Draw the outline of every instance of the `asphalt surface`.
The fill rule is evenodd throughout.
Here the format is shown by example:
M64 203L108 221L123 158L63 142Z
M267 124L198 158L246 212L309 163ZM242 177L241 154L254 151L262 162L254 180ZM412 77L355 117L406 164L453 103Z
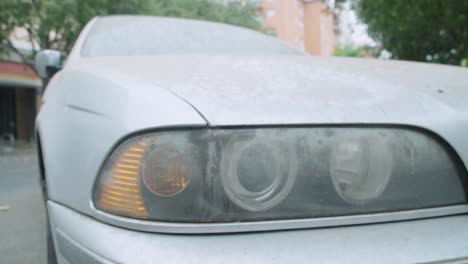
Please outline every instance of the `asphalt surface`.
M46 237L45 214L39 182L39 176L36 157L31 154L26 155L14 155L6 156L0 155L0 264L29 264L27 263L41 264L46 263Z

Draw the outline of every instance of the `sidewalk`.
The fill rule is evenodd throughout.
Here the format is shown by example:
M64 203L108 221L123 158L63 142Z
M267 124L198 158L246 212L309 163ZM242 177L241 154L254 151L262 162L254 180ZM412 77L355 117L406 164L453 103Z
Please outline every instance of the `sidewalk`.
M0 258L0 263L17 264L31 263L43 264L47 263L46 248L46 219L41 189L39 182L40 178L34 144L20 144L13 145L0 144ZM5 146L10 147L5 152Z
M6 170L27 164L30 164L37 161L36 152L36 146L34 143L18 142L13 144L5 143L0 141L0 170Z

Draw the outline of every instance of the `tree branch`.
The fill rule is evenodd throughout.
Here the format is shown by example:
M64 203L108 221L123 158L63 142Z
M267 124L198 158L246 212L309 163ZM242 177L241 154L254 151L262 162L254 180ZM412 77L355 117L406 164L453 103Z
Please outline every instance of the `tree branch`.
M42 14L41 14L39 6L37 2L35 1L37 0L31 0L32 5L34 8L39 18L42 18Z
M33 30L35 24L33 22L30 18L31 30L28 30L29 36L30 34L30 40L31 38L32 37L36 39L39 44L40 48L42 49L46 48L43 42L37 33L37 32L34 34L32 34L32 30ZM40 27L41 22L43 19L42 13L40 11L40 7L36 0L31 0L32 5L39 20L40 21L37 21ZM34 48L34 45L32 40L31 40L32 44L33 48L33 54L37 53L36 52Z
M37 53L34 41L34 36L32 32L31 28L26 28L26 29L28 33L29 39L31 43L33 57L35 57L36 53Z
M23 63L28 63L27 59L26 58L13 44L9 38L5 39L7 40L7 46L14 52L18 55Z

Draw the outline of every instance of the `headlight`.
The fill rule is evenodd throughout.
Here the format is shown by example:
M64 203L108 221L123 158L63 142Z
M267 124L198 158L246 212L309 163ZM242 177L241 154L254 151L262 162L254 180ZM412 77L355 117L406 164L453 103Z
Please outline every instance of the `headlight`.
M148 154L146 158L141 172L144 184L147 189L156 195L165 197L175 195L184 190L188 184L190 179L190 175L187 166L188 166L183 153L183 150L178 149L177 146L171 145L163 145L161 146L155 146Z
M344 138L342 142L338 142L334 145L330 155L330 172L333 183L338 194L346 201L352 204L365 204L380 196L385 189L390 179L393 167L393 154L392 147L386 138L369 137L361 138L356 138L352 136L348 138Z
M255 139L244 141L235 140L228 145L225 152L231 154L223 156L221 163L221 177L224 189L229 198L237 205L244 209L252 211L262 211L273 207L279 204L288 194L293 186L296 176L296 154L292 147L272 139Z
M429 134L402 128L349 128L341 127L307 128L296 128L201 129L158 132L132 137L119 145L105 163L96 183L93 201L97 209L120 216L170 222L224 222L308 218L396 211L436 207L466 203L463 165L450 148Z

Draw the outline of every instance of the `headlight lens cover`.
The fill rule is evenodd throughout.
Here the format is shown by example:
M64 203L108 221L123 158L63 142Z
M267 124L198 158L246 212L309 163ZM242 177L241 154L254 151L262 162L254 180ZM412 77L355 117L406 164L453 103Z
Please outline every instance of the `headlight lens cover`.
M142 178L146 188L156 195L166 197L175 195L184 190L190 179L190 174L187 168L187 164L183 152L175 146L166 146L162 145L154 148L145 159L142 171L141 172Z
M220 169L223 173L220 175L224 190L232 202L244 209L251 211L264 211L277 205L284 200L291 190L295 182L297 165L294 163L297 161L296 154L290 146L274 139L266 140L254 138L250 140L241 141L235 140L228 142L224 152L231 155L223 155L221 160Z
M391 150L391 143L387 138L370 135L364 138L344 139L343 142L339 142L334 145L330 154L330 174L336 190L342 199L351 204L365 204L378 197L386 188L391 176L393 168L393 153Z
M97 209L113 214L127 217L169 222L223 222L310 218L362 214L429 208L466 203L464 172L463 166L451 149L430 134L406 128L308 127L290 128L247 128L225 129L200 129L159 132L135 136L120 144L104 165L95 187L94 202Z

